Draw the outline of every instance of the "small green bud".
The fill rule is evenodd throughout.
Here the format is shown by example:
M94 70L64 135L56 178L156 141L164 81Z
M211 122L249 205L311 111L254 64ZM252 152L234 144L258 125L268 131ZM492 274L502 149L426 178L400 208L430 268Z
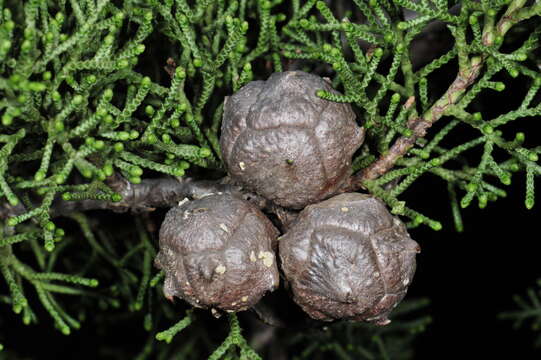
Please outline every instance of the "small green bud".
M129 136L130 140L134 140L138 138L140 134L139 133L137 130L132 130L129 132Z
M170 124L170 125L172 128L176 128L180 127L180 121L177 119L171 119Z
M57 227L55 230L55 237L61 238L65 235L65 231L61 228Z
M181 177L185 175L185 173L184 169L179 168L175 168L173 171L173 175L176 176Z
M103 140L96 140L93 145L93 146L96 150L100 150L104 148L105 146L105 144Z
M107 88L103 93L104 100L106 101L110 101L112 99L113 95L113 90L109 88Z
M488 202L488 195L485 193L483 193L479 195L478 200L478 206L480 209L484 209L487 206Z
M110 164L108 163L104 165L103 168L102 168L106 176L112 176L114 172L113 166Z
M342 22L342 26L345 32L351 32L355 30L355 27L351 22L343 20L345 21Z
M383 49L381 48L376 48L374 51L374 56L378 58L382 56L383 54Z
M408 28L408 24L405 22L399 22L397 25L397 29L402 31L407 29Z
M141 182L141 178L138 176L130 176L128 179L131 183L136 184L140 184Z
M136 51L138 54L142 54L145 50L145 45L143 44L138 44L136 47Z
M4 126L8 126L12 124L13 122L13 117L7 112L2 115L2 123Z
M12 227L17 225L18 222L16 218L15 217L12 217L8 218L7 222L6 222L8 226Z
M59 38L60 42L63 42L67 40L68 39L68 35L66 34L60 34Z
M151 21L153 19L153 15L152 11L147 11L144 16L144 19L147 21Z
M155 109L150 105L147 105L145 108L145 113L150 116L151 116L155 113Z
M499 35L497 35L494 39L494 44L498 46L502 44L504 39L503 40L503 36Z
M104 170L98 169L97 169L94 174L95 178L99 180L100 181L104 181L106 178L107 177L103 171Z
M330 52L330 54L332 57L337 58L341 57L341 51L337 48L332 48Z
M47 32L45 35L45 42L50 43L54 40L54 34L51 32Z
M249 28L249 23L247 21L243 21L243 23L241 25L240 29L242 33L246 33Z
M47 88L45 84L38 82L30 82L28 85L28 89L35 92L41 92L45 90Z
M42 79L45 81L49 81L52 77L52 73L49 71L47 71L42 74Z
M330 44L325 43L322 47L322 50L327 53L330 53L333 48Z
M502 82L496 82L494 86L495 86L494 88L495 90L500 92L504 90L505 88L505 84Z
M14 29L15 25L16 24L12 21L10 20L6 22L5 22L4 26L7 31L10 32Z
M72 100L74 105L78 105L82 104L83 100L83 96L78 94L79 95L75 95Z
M324 98L326 93L325 90L320 89L316 91L316 96L323 98Z
M21 45L21 49L23 52L27 52L32 48L32 44L31 41L27 40L24 40Z
M518 53L520 54L516 54L516 60L519 61L523 61L527 60L528 56L526 53Z
M103 118L104 123L107 124L113 124L114 120L113 116L109 114L107 115Z
M470 15L469 20L470 25L474 25L478 23L478 19L477 16L473 15Z
M85 79L87 83L92 84L96 83L97 79L95 75L91 74L92 75L88 75Z
M485 134L489 135L493 133L494 131L493 127L491 125L487 124L485 124L482 128L482 132Z
M466 186L466 190L469 192L475 192L477 190L478 186L477 184L473 183L468 183Z
M537 162L538 160L538 155L536 153L532 152L531 151L528 155L528 160L533 162Z
M490 17L495 17L497 13L496 10L495 10L491 8L491 9L488 10L486 14Z
M127 59L124 59L120 60L117 64L118 67L122 69L125 68L127 68L129 65L129 61Z
M477 112L473 114L473 119L476 121L481 121L482 119L482 114L479 112Z
M96 115L100 118L104 118L107 114L108 116L108 113L106 109L104 108L99 108L98 110L97 108Z
M116 202L118 202L122 201L123 197L122 198L121 194L115 193L111 195L111 201Z
M168 134L162 134L162 141L165 143L170 143L171 141L171 136Z
M83 176L83 177L87 178L91 178L93 174L91 169L85 168L84 169L80 169L82 170L80 171Z
M22 94L17 97L17 102L21 103L19 104L23 104L27 101L28 97L26 95Z
M133 166L129 171L130 175L140 177L143 173L143 169L137 166Z
M61 96L59 92L58 91L54 91L52 94L52 97L53 101L58 102L61 100Z
M430 156L430 152L426 151L427 150L422 150L419 154L419 156L423 159L428 159Z
M202 60L199 58L195 58L193 61L193 66L197 68L201 67L203 64Z
M177 67L175 70L175 76L179 78L180 79L184 79L186 77L186 73L185 69L181 67Z
M158 140L155 134L149 133L144 140L146 142L149 144L155 144Z
M151 82L152 82L150 78L151 77L146 76L142 78L141 85L145 87L146 87L150 86Z
M235 50L238 53L244 53L246 49L246 47L244 43L240 43L240 42L236 45Z
M116 152L120 152L124 150L124 145L122 143L118 142L113 145L113 150Z
M29 39L33 37L35 33L34 29L30 27L26 27L28 28L25 28L23 34L25 39Z
M394 34L391 32L387 32L384 36L384 41L388 43L392 43L394 40Z
M46 223L44 227L45 229L46 230L50 232L54 231L56 227L54 223L50 221Z
M430 164L433 166L440 166L442 164L442 160L439 158L432 158L434 159L430 160Z
M287 18L286 14L280 13L276 15L275 14L275 18L277 22L281 22L286 20Z
M200 156L204 158L209 157L211 154L211 150L207 148L200 148L199 153Z
M432 222L431 222L429 226L434 230L436 231L440 231L442 228L442 224L440 222L436 221Z
M118 139L122 141L126 141L129 140L130 136L130 134L128 132L124 131L119 131L117 134Z
M9 81L15 85L19 84L23 79L22 78L19 74L14 74L10 77Z
M525 138L525 134L522 132L517 132L515 136L515 142L521 143L524 142Z
M124 13L120 11L114 15L114 20L117 22L121 22L124 18Z
M518 77L519 73L518 69L512 68L508 70L509 75L514 78Z
M399 52L403 52L406 48L406 46L402 43L400 43L396 45L396 51Z
M44 180L46 176L45 172L40 170L37 172L36 173L34 177L34 180L39 182L40 181Z
M112 35L110 34L106 36L105 35L104 41L103 39L104 44L110 46L108 45L112 45L115 39L116 38Z
M63 121L59 120L58 120L54 122L54 128L56 132L62 132L65 128Z
M541 86L541 76L539 76L535 78L533 83L534 83L535 86Z

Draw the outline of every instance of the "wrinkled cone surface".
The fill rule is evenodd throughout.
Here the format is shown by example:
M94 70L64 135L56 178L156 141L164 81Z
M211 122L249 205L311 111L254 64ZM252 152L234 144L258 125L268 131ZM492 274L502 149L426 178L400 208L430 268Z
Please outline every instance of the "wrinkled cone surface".
M415 272L415 257L419 250L418 244L410 238L403 223L396 217L392 216L381 201L369 195L347 192L317 204L308 206L301 212L297 221L279 241L279 248L283 271L291 286L295 301L313 318L320 320L350 319L373 322L383 325L388 323L388 314L404 297Z

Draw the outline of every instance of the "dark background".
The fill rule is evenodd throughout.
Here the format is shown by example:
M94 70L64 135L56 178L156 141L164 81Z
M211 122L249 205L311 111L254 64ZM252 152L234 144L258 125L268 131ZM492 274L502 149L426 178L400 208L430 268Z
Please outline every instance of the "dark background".
M426 213L436 218L449 219L444 225L444 230L437 232L421 227L411 231L412 237L420 242L422 251L418 258L418 266L415 280L410 288L408 296L428 296L431 300L430 312L434 321L419 338L416 347L417 359L454 358L473 358L473 354L492 359L538 359L541 352L532 345L537 334L526 326L515 331L510 320L497 319L500 313L518 309L511 297L515 294L525 295L527 287L535 286L535 281L541 274L539 252L539 227L541 220L539 205L528 211L524 205L524 176L516 176L512 179L515 183L508 192L507 198L491 203L482 211L473 204L464 212L465 231L460 234L453 231L450 215L450 208L445 200L445 185L435 186L435 179L423 179L417 188L416 194L410 194Z

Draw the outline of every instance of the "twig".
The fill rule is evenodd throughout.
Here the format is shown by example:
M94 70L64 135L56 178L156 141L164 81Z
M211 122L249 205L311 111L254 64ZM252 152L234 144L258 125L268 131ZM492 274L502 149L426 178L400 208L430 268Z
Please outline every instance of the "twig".
M413 136L401 136L386 153L382 154L378 160L352 177L347 190L356 190L362 187L362 182L369 180L373 180L384 174L392 168L393 168L397 160L406 154L414 145L418 138L423 138L426 134L427 130L438 120L442 117L448 108L456 103L469 86L476 80L479 75L483 62L482 57L474 57L471 61L469 68L459 73L456 78L443 96L427 111L420 117L410 119L407 127L413 131Z
M167 178L145 179L139 184L133 184L119 175L115 175L107 180L109 188L122 196L122 200L117 202L94 200L66 201L59 197L55 199L49 211L50 217L62 216L77 211L82 211L102 209L117 212L132 212L137 213L153 211L157 208L173 207L186 198L191 200L199 199L212 194L227 193L234 193L264 210L276 215L285 229L296 217L296 212L285 209L258 195L245 191L241 187L229 183L229 178L226 177L215 181L207 180L196 180L189 178ZM28 211L22 204L12 206L7 203L0 205L0 219L20 215Z

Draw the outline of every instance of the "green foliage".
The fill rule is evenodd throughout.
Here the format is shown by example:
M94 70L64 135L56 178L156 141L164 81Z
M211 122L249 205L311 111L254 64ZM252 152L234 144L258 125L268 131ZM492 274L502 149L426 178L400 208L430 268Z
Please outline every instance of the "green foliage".
M107 220L99 214L76 212L57 218L51 210L58 198L72 202L88 200L114 203L123 200L108 181L117 172L136 185L146 178L165 176L213 178L224 174L218 142L224 98L255 78L264 80L271 72L297 68L327 76L343 96L317 90L318 96L333 101L352 103L367 131L367 139L354 160L355 189L363 188L384 200L395 214L408 218L410 228L424 223L436 231L442 228L441 222L407 206L404 198L420 177L434 176L446 183L456 230L465 228L460 211L476 200L480 208L506 195L505 187L521 174L525 175L525 207L534 208L535 178L541 174L539 141L533 133L515 131L517 122L526 128L541 111L538 92L541 82L535 61L541 29L530 24L541 16L541 4L524 1L463 1L458 13L449 10L453 2L396 0L375 1L255 0L81 0L59 1L35 0L0 0L0 268L4 282L0 303L9 305L25 324L37 323L36 306L41 306L64 335L79 327L91 311L117 309L144 314L144 327L151 335L138 359L148 358L157 347L156 337L169 343L180 330L198 327L199 319L191 312L170 329L158 334L159 320L178 321L178 310L164 300L159 284L164 274L153 274L152 264L156 251L153 239L157 226L150 217L139 216L120 229L107 225ZM426 323L426 318L421 317L382 329L361 326L362 341L352 348L326 333L319 342L300 337L294 339L305 347L304 358L329 352L347 360L349 351L368 359L389 358L413 340L400 332ZM420 34L435 20L442 22L454 41L451 48L420 65L413 62L412 50ZM203 355L211 358L259 358L242 335L237 317L231 315L229 333L222 344ZM528 86L519 107L497 114L478 105L481 97L505 92L514 77ZM195 332L180 347L187 355L204 334ZM452 72L456 79L446 84L438 83L442 72ZM330 328L350 334L358 326L339 324ZM65 299L69 295L81 297L80 307L70 307ZM417 17L404 18L404 9L416 11ZM527 37L520 37L519 26L526 30ZM165 357L173 350L156 350ZM411 353L401 350L403 359Z
M428 306L428 300L422 299L402 302L393 313L393 321L389 325L382 327L360 323L342 322L331 325L323 331L315 331L304 334L298 334L290 340L291 345L296 345L303 349L294 359L337 359L344 360L357 359L361 360L384 359L414 359L411 343L416 335L424 330L431 321L429 316L418 314Z
M448 124L440 130L417 139L407 153L409 158L398 158L392 170L377 179L365 178L363 186L386 201L399 214L411 218L413 227L423 222L436 230L441 228L440 223L403 205L399 198L419 177L428 174L436 175L449 184L450 195L454 199L460 195L460 207L455 207L456 199L451 202L457 230L461 231L460 208L468 207L476 197L481 208L507 193L491 183L495 177L503 186L511 184L512 173L526 172L526 208L531 209L534 204L534 178L541 174L538 162L538 149L522 147L523 133L516 134L519 141L507 141L506 137L516 135L506 130L506 123L539 115L541 111L538 99L532 104L541 80L531 64L525 64L538 46L539 29L535 30L522 44L515 44L515 49L508 52L505 39L512 37L507 34L514 24L540 14L541 8L538 3L524 8L524 2L478 2L463 1L459 13L455 15L449 12L447 2L439 1L416 2L399 0L391 2L353 1L358 9L343 11L338 5L335 12L324 2L308 2L306 6L314 7L315 16L297 8L283 30L287 36L283 41L284 55L289 58L306 60L307 70L323 62L328 64L334 71L333 84L343 88L345 95L338 96L321 91L317 95L328 100L353 103L364 111L364 119L371 141L365 143L363 152L355 162L372 155L373 162L398 150L393 146L397 137L411 137L414 132L413 121L427 121L429 127L441 118ZM512 77L521 76L529 85L528 94L517 109L486 119L479 113L472 113L470 109L485 88L505 92L505 84L491 79L501 78L503 71ZM444 22L454 38L454 48L420 68L414 69L407 49L412 49L414 38L424 30L428 23L437 19ZM457 62L456 79L442 95L430 94L428 87L438 70L453 61ZM457 131L466 132L465 126L476 130L482 138L472 143L461 144L453 148L439 146L440 142L453 137ZM485 149L477 165L469 155L467 164L461 163L466 152L481 147ZM367 24L356 24L349 19L358 10L367 18ZM400 8L412 10L420 15L410 20L403 21ZM393 179L399 182L392 191L384 190L383 186ZM365 52L358 46L362 41L368 46ZM399 114L394 114L399 106L403 109ZM484 19L479 16L484 13L488 14ZM383 58L389 59L383 66ZM368 160L363 166L371 166Z
M515 295L513 299L518 309L513 311L504 312L499 316L502 319L512 320L514 328L517 329L528 324L531 329L536 332L535 347L541 347L541 335L539 332L541 329L541 280L538 280L535 288L528 288L525 296Z

